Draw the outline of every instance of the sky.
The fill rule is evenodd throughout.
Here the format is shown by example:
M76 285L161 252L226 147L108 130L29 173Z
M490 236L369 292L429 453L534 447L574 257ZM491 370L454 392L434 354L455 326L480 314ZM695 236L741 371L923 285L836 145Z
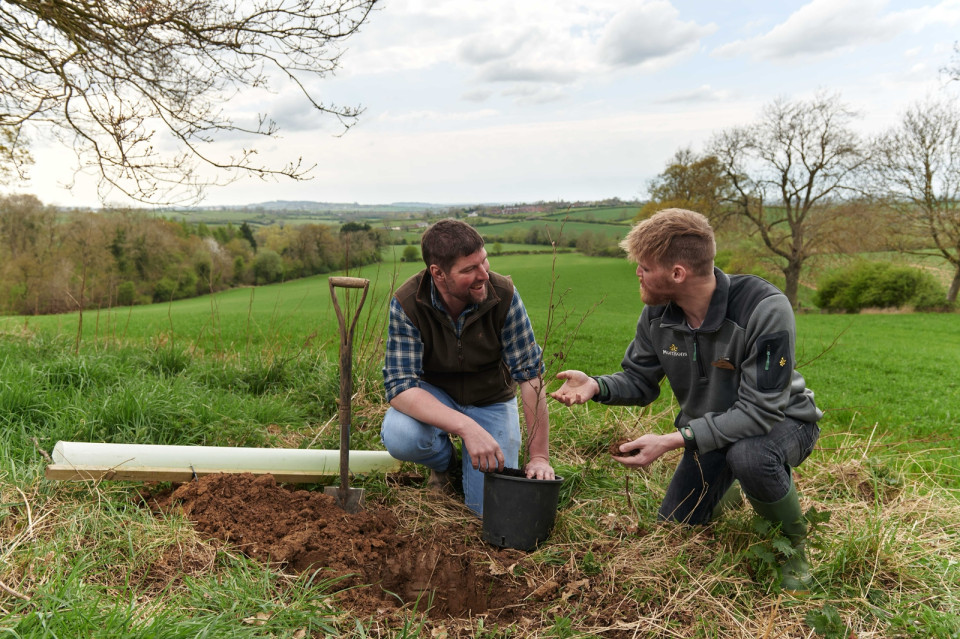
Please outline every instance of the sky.
M960 37L960 0L921 2L873 0L813 0L808 2L733 0L382 0L358 34L346 42L340 70L317 86L321 101L365 108L358 123L342 136L334 120L317 115L288 85L267 96L240 95L228 105L236 112L268 110L281 128L278 139L258 142L260 158L282 165L295 156L316 167L309 181L245 179L207 191L201 205L239 205L278 200L372 203L423 202L438 204L499 203L646 198L648 184L681 147L700 151L722 129L755 122L762 108L777 99L804 100L820 92L833 93L858 113L854 126L867 137L893 126L908 107L926 98L957 94L960 82L950 82L942 69L958 59L953 46ZM45 203L66 206L100 206L93 178L81 175L70 190L72 150L37 144L31 182L17 189L37 195ZM224 140L219 146L226 151L250 141Z

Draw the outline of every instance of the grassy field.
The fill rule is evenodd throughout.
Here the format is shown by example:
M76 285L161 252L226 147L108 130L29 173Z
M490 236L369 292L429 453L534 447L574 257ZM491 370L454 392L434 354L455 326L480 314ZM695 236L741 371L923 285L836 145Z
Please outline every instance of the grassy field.
M378 226L399 216L426 216L437 211L444 211L446 207L427 204L366 205L339 203L299 202L267 202L257 206L238 208L174 208L157 210L157 214L174 220L211 225L231 223L238 226L244 222L260 226L267 226L275 224L323 224L340 225L345 221L366 222Z
M471 221L492 247L495 238L517 239L517 234L521 240L530 229L548 230L551 238L558 242L577 237L586 232L618 240L629 231L629 224L606 223L576 218L567 219L566 215L556 215L528 220L494 219L488 224L478 224L476 220ZM422 231L393 231L398 237L410 244L418 245ZM550 250L548 245L536 245L516 244L524 251Z
M960 352L956 314L864 314L854 315L798 315L798 361L806 362L801 369L825 409L838 412L840 420L856 419L912 436L925 436L960 415L957 381L941 373L954 365ZM293 353L317 347L330 349L337 331L326 277L321 276L270 286L232 290L214 296L182 300L167 304L124 308L84 313L80 344L91 347L114 342L137 343L154 348L167 343L183 349L229 354L255 354L265 350ZM546 360L551 370L562 365L594 372L614 371L633 334L640 307L638 288L632 264L617 258L590 258L573 253L556 255L506 255L492 258L493 269L513 277L533 319L538 335L545 343ZM395 284L421 268L420 264L373 265L350 274L370 278L371 288L360 325L370 333L381 329L387 296ZM23 318L0 318L0 331L9 334L37 332L75 341L79 319L77 314ZM553 320L550 335L544 335L552 304ZM903 398L890 402L888 393L899 390ZM850 367L863 361L862 371Z
M515 254L528 254L532 253L547 254L552 254L554 251L553 247L545 245L534 245L515 243L508 243L491 243L486 247L489 253L490 259L496 260L500 255ZM399 262L405 248L411 244L395 244L385 248L382 253L385 261ZM415 242L411 245L417 249L417 260L419 264L420 256L419 243ZM574 249L561 249L560 252L570 253L574 252Z
M569 220L554 216L553 218L522 221L514 221L477 227L478 231L486 238L495 237L503 237L509 233L520 231L525 232L531 228L544 229L548 230L553 241L563 241L564 238L577 237L586 232L618 239L622 238L629 230L629 225L606 224Z
M639 211L641 207L637 206L629 206L594 208L572 209L546 216L548 219L593 222L605 222L609 223L616 222L623 223L629 226L631 221Z
M80 332L78 315L0 319L0 629L13 637L302 637L306 636L667 637L959 637L960 626L960 444L952 429L960 413L960 389L953 373L960 356L957 314L800 315L797 319L800 368L825 412L821 442L798 473L804 506L831 513L814 537L815 593L796 599L778 591L769 558L774 543L755 531L747 508L700 531L654 526L655 512L676 458L664 459L645 473L629 475L606 458L605 447L618 433L671 429L672 406L669 390L650 408L551 407L553 462L566 478L557 527L549 543L517 564L529 574L564 574L573 583L588 583L594 599L561 587L528 623L499 628L479 618L433 619L411 611L403 623L354 618L331 605L335 586L264 566L199 537L184 519L160 518L134 505L135 484L74 485L43 480L44 453L60 440L336 448L337 374L334 353L336 326L325 276L168 304L84 313ZM633 333L640 306L633 266L622 260L563 256L506 255L493 260L493 269L513 276L544 345L549 378L566 367L594 373L615 371ZM385 302L394 284L419 268L419 264L397 264L350 273L373 281L358 330L354 448L379 448L377 429L384 409L379 381ZM204 560L166 587L143 581L149 565L173 551ZM409 510L413 493L389 489L375 476L365 486L389 507ZM624 627L599 627L583 622L600 600L617 606ZM440 526L463 515L420 505L414 520ZM267 611L262 624L248 621Z

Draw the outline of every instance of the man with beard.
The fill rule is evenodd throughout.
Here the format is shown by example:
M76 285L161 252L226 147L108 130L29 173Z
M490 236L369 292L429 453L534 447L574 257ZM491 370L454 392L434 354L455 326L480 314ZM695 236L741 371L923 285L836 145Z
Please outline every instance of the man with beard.
M791 470L807 458L819 436L817 422L822 415L801 375L795 369L795 319L788 298L771 284L753 275L727 275L713 265L716 249L713 231L705 216L682 209L665 209L635 226L620 245L636 263L643 306L634 339L625 352L620 373L591 377L575 369L557 374L565 383L550 396L569 406L590 400L611 405L647 405L659 396L661 379L666 376L681 408L675 420L676 431L664 435L648 433L621 445L615 460L631 468L643 469L670 450L685 449L657 513L660 520L704 525L719 512L718 505L737 480L757 513L777 525L794 546L781 568L783 588L794 591L808 590L811 578L804 548L806 528Z
M396 290L390 302L388 336L383 374L389 407L382 426L381 437L388 452L397 459L424 464L431 470L428 486L447 491L457 488L456 475L461 474L465 504L478 515L482 515L483 472L518 467L521 439L516 391L519 385L527 432L528 458L524 471L528 478L552 479L556 476L549 462L549 424L543 380L542 350L535 340L528 314L510 278L491 271L482 237L471 225L449 218L435 223L421 237L421 250L426 269L411 277ZM460 437L464 451L461 463L451 437Z

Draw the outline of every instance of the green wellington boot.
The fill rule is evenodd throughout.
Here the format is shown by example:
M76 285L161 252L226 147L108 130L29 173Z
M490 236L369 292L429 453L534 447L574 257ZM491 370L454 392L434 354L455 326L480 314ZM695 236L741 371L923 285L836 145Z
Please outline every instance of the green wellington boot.
M781 566L783 590L796 593L808 592L813 581L805 551L805 541L807 533L807 525L801 509L795 485L792 482L788 493L777 502L769 503L759 501L747 496L757 514L769 521L780 526L780 531L791 543L796 552L786 559Z
M743 503L743 496L738 479L734 481L714 508L711 517L711 521L715 521L727 512L739 509Z

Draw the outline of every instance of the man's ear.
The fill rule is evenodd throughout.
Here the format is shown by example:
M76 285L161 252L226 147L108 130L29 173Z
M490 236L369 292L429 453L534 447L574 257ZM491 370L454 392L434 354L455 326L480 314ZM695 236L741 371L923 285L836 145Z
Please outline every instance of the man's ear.
M675 284L679 284L685 281L685 280L689 274L685 267L680 264L675 264L672 269L671 276Z
M438 279L443 279L444 274L441 268L435 264L431 264L428 270L433 278Z

